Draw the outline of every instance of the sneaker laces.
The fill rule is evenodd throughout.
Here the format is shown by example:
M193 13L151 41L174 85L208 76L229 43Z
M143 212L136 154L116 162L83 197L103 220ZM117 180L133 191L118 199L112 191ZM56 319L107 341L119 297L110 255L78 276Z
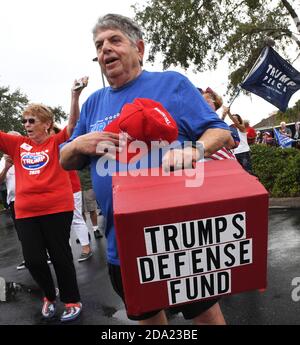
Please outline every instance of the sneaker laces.
M61 317L61 321L63 322L65 321L74 320L78 317L81 312L82 308L82 306L81 302L76 302L78 303L65 303L65 309Z
M80 308L81 307L80 303L66 303L65 306L65 308L69 309L68 308L76 307Z

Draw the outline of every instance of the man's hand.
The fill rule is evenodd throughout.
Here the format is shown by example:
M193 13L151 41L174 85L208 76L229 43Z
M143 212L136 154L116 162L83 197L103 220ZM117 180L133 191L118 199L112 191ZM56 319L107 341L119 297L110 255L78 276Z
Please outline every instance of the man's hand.
M5 161L5 169L7 169L7 170L13 165L13 161L11 157L8 155L4 154L3 156Z
M186 169L193 168L196 161L200 160L200 153L198 149L191 147L186 147L184 148L172 149L167 152L164 156L162 162L162 168L166 171L172 171L182 169Z
M125 142L122 135L117 134L109 132L100 132L96 131L77 137L73 142L75 146L75 154L80 154L92 156L98 156L107 155L111 158L115 158L116 152L121 152L125 144Z
M101 132L95 131L78 137L71 142L66 144L60 151L60 162L63 168L67 170L71 170L82 169L86 163L88 156L100 156L107 155L108 158L114 159L117 152L121 152L126 143L122 135L117 134L109 132Z

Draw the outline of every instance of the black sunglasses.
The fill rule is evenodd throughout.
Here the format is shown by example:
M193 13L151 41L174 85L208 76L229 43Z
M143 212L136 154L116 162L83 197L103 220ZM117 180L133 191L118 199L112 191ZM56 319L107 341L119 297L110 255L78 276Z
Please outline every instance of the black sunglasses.
M34 124L36 120L34 118L30 118L26 119L25 118L21 120L22 124L27 124L25 123L29 122L29 124Z

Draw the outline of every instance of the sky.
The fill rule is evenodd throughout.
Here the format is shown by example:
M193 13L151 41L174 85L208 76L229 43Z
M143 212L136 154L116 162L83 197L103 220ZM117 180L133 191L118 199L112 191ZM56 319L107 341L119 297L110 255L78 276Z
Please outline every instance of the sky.
M87 75L89 79L89 86L83 91L80 101L81 105L91 93L102 86L102 80L98 63L91 60L96 56L91 31L99 16L109 13L118 13L131 17L135 16L131 6L135 3L145 3L144 0L14 0L0 0L0 86L10 86L10 92L20 88L22 93L26 94L31 102L38 102L53 107L60 105L67 114L70 107L71 89L74 79ZM226 62L222 61L216 71L200 73L193 73L192 69L185 71L179 68L172 68L168 70L176 70L187 76L197 87L205 88L209 86L223 96L224 104L228 104L230 99L225 95L226 91L228 71ZM250 119L251 126L278 109L252 93L251 97L239 96L232 106L232 112L239 113L245 119ZM162 70L161 64L158 60L154 66L145 61L144 68L150 71ZM300 90L292 96L289 104L291 108L300 97ZM300 71L300 58L292 65ZM296 8L300 14L300 3ZM296 53L292 52L292 57L296 58Z

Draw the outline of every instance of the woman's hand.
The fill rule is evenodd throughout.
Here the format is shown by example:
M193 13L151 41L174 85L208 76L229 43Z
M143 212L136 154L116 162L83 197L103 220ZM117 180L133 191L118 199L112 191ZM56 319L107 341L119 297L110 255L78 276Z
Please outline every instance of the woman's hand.
M80 95L82 91L88 84L89 77L88 76L84 76L84 77L77 79L75 79L71 90L73 95Z

